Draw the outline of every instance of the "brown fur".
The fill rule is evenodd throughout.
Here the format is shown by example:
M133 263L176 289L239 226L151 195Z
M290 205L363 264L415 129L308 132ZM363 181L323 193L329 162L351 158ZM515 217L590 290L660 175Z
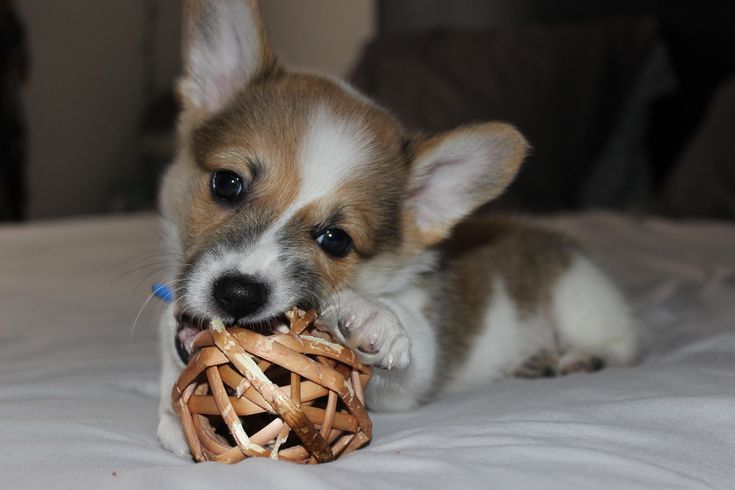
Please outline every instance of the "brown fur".
M294 227L304 228L305 236L312 238L308 226L315 227L338 210L341 217L339 224L352 236L358 257L369 257L400 241L400 234L397 203L404 192L408 175L408 165L403 157L400 126L387 112L348 94L334 82L314 75L283 73L264 82L251 84L237 96L227 108L203 120L190 130L191 138L181 138L189 143L186 153L191 164L187 205L190 212L184 221L187 256L189 260L225 235L239 236L242 230L262 229L278 218L298 194L301 184L298 156L300 142L308 125L308 108L325 105L336 117L358 122L367 129L370 136L371 158L335 195L309 206L296 217ZM248 182L246 201L234 207L224 206L212 199L210 192L211 172L217 169L228 169L237 172ZM344 284L357 260L349 259L338 262L322 256L316 245L312 243L322 273L335 287ZM307 228L301 227L298 223L308 223Z
M493 298L493 282L498 278L502 280L509 295L518 308L522 317L540 313L548 305L555 282L570 265L576 245L565 236L507 218L484 217L467 220L458 226L447 241L441 245L443 261L440 271L436 274L439 279L433 288L432 315L441 334L440 340L442 359L437 368L437 374L441 380L446 367L458 359L466 359L468 351L484 326L483 318Z
M527 145L522 136L511 126L498 123L478 124L435 135L409 135L389 113L334 81L317 75L288 72L278 65L257 12L257 2L248 0L255 13L255 21L259 36L260 64L233 94L217 105L221 109L211 112L188 101L187 83L202 73L193 74L188 66L182 84L183 110L179 123L180 154L169 180L177 181L165 187L164 201L181 234L185 263L191 264L205 251L221 244L242 247L253 241L292 204L302 185L298 158L301 144L315 108L326 107L332 116L362 128L368 139L369 155L352 177L329 196L306 206L283 227L293 254L311 255L303 267L313 280L323 279L331 290L348 287L358 268L376 255L395 257L396 266L444 239L454 223L444 223L431 229L419 229L405 198L412 193L415 178L434 150L455 137L478 135L497 152L498 164L494 174L483 176L469 195L472 206L479 206L500 193L511 181L523 159ZM237 172L245 181L247 196L237 204L227 205L213 199L210 189L211 173L219 168ZM314 242L314 232L326 225L342 227L354 240L354 252L339 261L326 256ZM207 37L207 9L213 6L212 0L191 1L187 45Z

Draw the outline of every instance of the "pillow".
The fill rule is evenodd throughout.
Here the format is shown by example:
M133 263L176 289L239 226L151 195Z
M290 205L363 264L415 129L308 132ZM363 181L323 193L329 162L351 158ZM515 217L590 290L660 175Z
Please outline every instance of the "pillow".
M626 126L620 119L643 69L660 40L656 23L645 18L597 21L571 25L531 26L501 31L458 32L438 31L383 37L367 46L352 78L355 85L393 111L408 126L432 131L441 130L473 121L498 119L512 122L526 135L535 150L504 199L511 206L536 211L551 211L577 208L585 195L582 189L606 149L620 149L609 142L612 129ZM640 127L636 133L622 135L637 142L645 139L640 133L648 128Z

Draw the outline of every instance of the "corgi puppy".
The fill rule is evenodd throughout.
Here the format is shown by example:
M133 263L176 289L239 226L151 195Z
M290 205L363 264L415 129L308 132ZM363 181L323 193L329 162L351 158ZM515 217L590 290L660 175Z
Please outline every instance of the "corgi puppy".
M512 181L524 159L529 144L511 125L495 122L468 125L438 135L409 133L391 114L342 81L310 73L286 70L278 61L268 41L255 0L192 0L187 3L183 76L179 86L182 109L178 125L179 150L163 181L159 200L167 246L178 258L168 277L176 299L165 312L160 323L162 370L159 439L165 447L181 455L189 454L179 422L170 404L170 389L187 358L193 336L216 315L227 324L266 329L289 307L316 308L336 339L357 351L363 361L375 368L366 392L368 407L377 410L408 410L442 393L476 387L507 375L530 376L560 374L631 362L637 347L630 316L621 295L571 240L557 234L509 220L466 218L478 207L498 196Z

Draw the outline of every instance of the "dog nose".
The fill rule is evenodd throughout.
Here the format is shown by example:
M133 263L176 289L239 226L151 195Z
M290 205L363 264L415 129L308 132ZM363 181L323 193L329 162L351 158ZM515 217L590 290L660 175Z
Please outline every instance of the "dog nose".
M228 274L219 278L214 282L213 289L213 296L216 304L223 310L237 320L238 319L255 312L267 302L267 288L261 283L255 282L252 278L244 275L236 274Z

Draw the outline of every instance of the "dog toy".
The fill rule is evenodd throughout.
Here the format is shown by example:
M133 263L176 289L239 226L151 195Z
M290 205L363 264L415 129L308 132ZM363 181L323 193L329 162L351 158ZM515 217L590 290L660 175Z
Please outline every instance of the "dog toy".
M329 461L363 446L370 440L372 425L364 405L364 387L370 376L370 370L359 362L355 353L346 347L336 344L328 334L319 328L316 312L293 309L286 314L289 325L288 332L265 335L243 328L226 328L219 319L212 320L208 328L195 337L190 361L181 373L172 391L172 403L181 420L188 445L195 460L235 463L249 457L266 457L300 463L320 463Z

